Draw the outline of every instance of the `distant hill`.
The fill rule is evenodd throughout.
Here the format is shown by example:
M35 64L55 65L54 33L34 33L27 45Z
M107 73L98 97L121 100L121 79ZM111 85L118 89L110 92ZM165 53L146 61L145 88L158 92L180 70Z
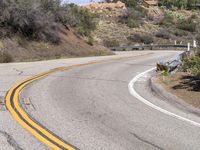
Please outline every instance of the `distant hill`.
M180 43L184 43L191 42L197 36L199 28L200 18L200 14L198 10L170 9L166 9L162 7L144 7L143 5L139 5L134 8L126 8L124 3L119 2L117 3L95 3L84 7L97 15L96 20L97 24L97 28L93 31L94 40L108 47L123 45L138 44L148 44L152 43L157 44L174 44L175 42Z

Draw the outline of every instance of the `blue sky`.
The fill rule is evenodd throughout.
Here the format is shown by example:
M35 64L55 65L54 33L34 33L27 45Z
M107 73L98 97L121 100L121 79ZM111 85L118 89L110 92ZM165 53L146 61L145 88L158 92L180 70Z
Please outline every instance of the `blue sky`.
M67 2L72 3L79 4L83 4L90 3L90 0L66 0ZM102 0L95 0L97 2Z

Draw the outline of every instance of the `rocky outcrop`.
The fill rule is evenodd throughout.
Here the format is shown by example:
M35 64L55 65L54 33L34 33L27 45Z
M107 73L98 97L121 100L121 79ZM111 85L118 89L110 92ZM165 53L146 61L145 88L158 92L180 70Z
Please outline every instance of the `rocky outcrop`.
M90 10L91 11L106 10L113 10L122 9L126 9L126 8L125 4L119 1L116 3L94 3L89 5L83 6L86 8Z

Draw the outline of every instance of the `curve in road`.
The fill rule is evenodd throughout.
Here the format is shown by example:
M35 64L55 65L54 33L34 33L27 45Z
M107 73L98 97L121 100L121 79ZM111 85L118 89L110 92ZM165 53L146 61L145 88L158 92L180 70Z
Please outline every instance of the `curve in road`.
M25 87L31 83L47 76L56 72L71 69L75 67L85 66L102 62L105 62L105 60L101 60L99 61L94 61L87 63L69 66L67 67L62 67L56 68L51 70L37 75L31 78L25 80L17 84L11 88L8 92L6 96L6 106L7 108L10 112L15 120L37 138L42 142L53 149L57 150L62 149L70 150L74 150L79 149L74 146L70 144L52 132L47 129L40 123L27 114L23 109L19 101L20 94ZM118 60L122 58L114 58L110 60L106 60L107 61Z
M99 149L103 150L112 149L118 150L149 149L188 149L192 147L194 149L199 149L199 128L192 126L150 108L131 96L127 89L127 85L133 76L137 76L138 73L148 69L154 65L155 61L162 60L168 57L173 57L173 53L163 53L161 52L150 57L141 57L133 59L126 59L109 63L99 63L99 64L76 68L66 72L60 72L53 74L42 80L30 86L24 90L22 96L30 96L35 106L37 111L28 114L39 120L49 129L64 139L75 145L81 149L88 150ZM144 87L137 87L140 89L139 94L145 96L144 98L148 95ZM11 99L11 95L13 91L18 85L16 85L8 94L8 100ZM20 100L14 97L13 101L18 101ZM144 83L141 79L140 85L144 85ZM56 68L53 73L59 71ZM19 89L19 95L22 89ZM66 68L62 68L63 70L67 70ZM53 119L56 121L52 123Z
M40 79L45 77L52 73L65 69L68 69L66 68L57 68L57 69L46 72L42 74L40 74L34 77L21 82L16 85L9 90L6 97L6 105L8 109L13 116L18 122L19 123L32 134L44 143L53 149L58 150L60 149L75 150L76 148L65 141L50 131L49 131L39 123L29 117L29 115L24 111L20 105L19 100L19 96L24 87L33 82Z
M135 91L134 86L137 81L138 80L143 76L148 73L156 69L154 68L152 68L136 76L129 82L128 87L129 91L131 94L132 95L139 100L150 107L152 107L152 108L165 114L180 120L183 121L184 121L191 124L192 125L199 127L200 127L200 123L194 121L183 117L168 111L164 109L159 107L160 106L157 106L150 102Z

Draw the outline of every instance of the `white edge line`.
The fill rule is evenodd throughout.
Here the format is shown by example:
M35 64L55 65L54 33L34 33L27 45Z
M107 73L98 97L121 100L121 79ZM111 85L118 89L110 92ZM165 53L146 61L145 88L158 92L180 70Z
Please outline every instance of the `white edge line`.
M195 126L200 127L200 123L196 122L191 120L178 115L168 111L164 109L157 106L141 96L141 95L138 94L134 88L134 86L137 80L143 76L147 73L152 71L156 69L154 68L152 68L148 70L139 74L136 76L129 82L128 87L130 94L136 98L143 103L154 109L163 113L167 115L177 119L188 123Z

